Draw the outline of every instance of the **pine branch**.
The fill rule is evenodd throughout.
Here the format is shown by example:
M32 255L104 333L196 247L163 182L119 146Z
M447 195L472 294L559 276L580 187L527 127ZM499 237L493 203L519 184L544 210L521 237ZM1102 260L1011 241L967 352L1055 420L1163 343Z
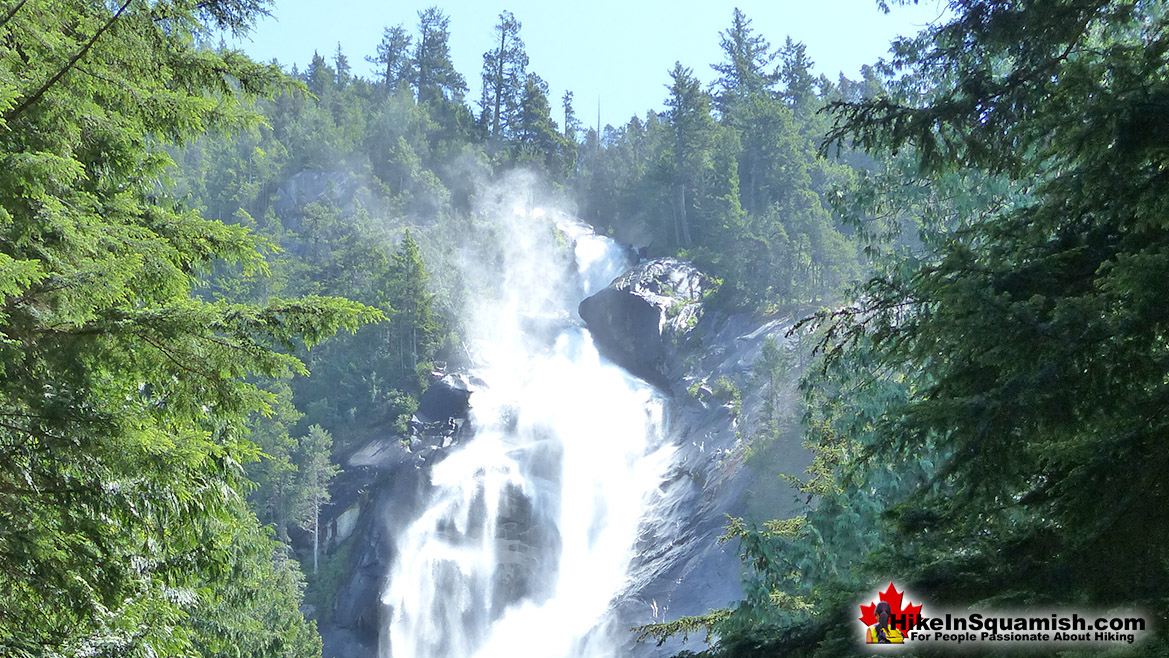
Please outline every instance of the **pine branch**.
M20 0L0 21L0 27L2 27L8 23L14 16L27 2L27 0Z
M9 123L27 109L39 101L45 94L52 87L68 72L73 69L80 60L85 57L98 40L122 15L129 6L133 0L126 0L117 11L90 39L81 50L76 53L63 67L34 93L18 106L4 115L3 119L5 123Z

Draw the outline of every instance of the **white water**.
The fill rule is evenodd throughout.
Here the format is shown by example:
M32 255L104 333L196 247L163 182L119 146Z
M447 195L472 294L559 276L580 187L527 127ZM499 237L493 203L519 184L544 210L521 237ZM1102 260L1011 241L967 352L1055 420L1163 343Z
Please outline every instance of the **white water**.
M578 301L609 283L629 265L621 248L562 217L554 222L572 243L573 259L555 257L564 248L552 230L553 220L542 213L517 211L502 216L512 248L497 273L503 282L500 298L488 300L473 313L478 377L487 384L472 395L471 421L475 435L432 470L430 497L424 514L396 539L396 558L381 600L387 606L380 653L382 658L595 658L612 655L626 628L610 628L607 611L628 583L628 570L644 509L650 507L674 452L663 440L663 404L649 386L601 359L587 331L566 319L575 318ZM550 341L533 336L533 321L552 322L563 319Z

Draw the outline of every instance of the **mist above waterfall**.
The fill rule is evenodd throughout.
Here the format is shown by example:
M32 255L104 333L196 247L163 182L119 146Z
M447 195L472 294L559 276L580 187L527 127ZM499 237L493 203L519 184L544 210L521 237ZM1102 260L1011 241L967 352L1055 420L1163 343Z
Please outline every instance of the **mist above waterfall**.
M396 557L383 592L384 620L380 654L384 658L431 658L479 656L604 656L613 654L616 643L606 614L628 581L628 569L645 508L651 505L674 452L663 440L663 403L652 388L602 359L575 314L579 300L607 284L630 265L626 250L564 214L539 204L521 176L481 193L477 216L497 238L496 249L464 250L464 275L469 281L488 282L466 312L472 376L481 383L472 394L469 423L474 434L461 433L461 444L431 470L427 502L421 517L395 539Z

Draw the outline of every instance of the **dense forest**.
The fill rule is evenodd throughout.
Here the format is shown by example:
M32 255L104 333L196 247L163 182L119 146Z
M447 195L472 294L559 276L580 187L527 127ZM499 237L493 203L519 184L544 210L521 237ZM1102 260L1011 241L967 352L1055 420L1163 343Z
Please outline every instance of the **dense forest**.
M746 600L736 606L641 629L648 641L677 634L707 634L709 656L838 655L855 652L856 603L893 575L935 605L1142 610L1157 633L1128 651L1159 656L1169 615L1169 494L1165 487L1166 308L1157 282L1169 274L1166 195L1169 22L1164 4L1097 0L951 0L948 18L894 44L892 60L861 69L858 80L813 75L813 55L795 37L775 46L737 9L718 35L724 55L709 86L682 64L662 73L664 107L617 126L585 128L568 93L556 100L526 54L520 17L501 12L475 100L450 58L449 17L437 6L419 12L417 25L388 26L370 61L378 75L361 77L341 46L306 63L256 63L218 37L244 33L267 8L265 0L5 1L0 12L0 654L15 656L320 656L316 623L327 617L346 551L322 554L320 520L343 456L374 433L403 433L434 375L469 359L461 313L493 281L468 279L455 264L473 249L487 263L509 240L480 210L498 187L519 184L647 255L690 260L718 281L711 308L799 320L801 415L771 419L749 440L758 466L779 433L800 432L816 458L798 487L812 505L799 519L731 518L726 536L744 559ZM771 344L756 367L762 379L794 376L793 356Z

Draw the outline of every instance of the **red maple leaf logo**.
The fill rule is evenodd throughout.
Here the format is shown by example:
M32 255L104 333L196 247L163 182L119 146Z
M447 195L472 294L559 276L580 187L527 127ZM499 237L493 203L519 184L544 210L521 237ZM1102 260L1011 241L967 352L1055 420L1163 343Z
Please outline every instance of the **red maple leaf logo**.
M905 614L920 617L922 605L916 605L908 604L905 608L901 607L903 592L897 591L891 582L885 592L879 592L879 601L888 602L892 615L898 615ZM875 611L878 603L874 602L860 607L862 615L859 619L867 626L876 625L879 621Z

